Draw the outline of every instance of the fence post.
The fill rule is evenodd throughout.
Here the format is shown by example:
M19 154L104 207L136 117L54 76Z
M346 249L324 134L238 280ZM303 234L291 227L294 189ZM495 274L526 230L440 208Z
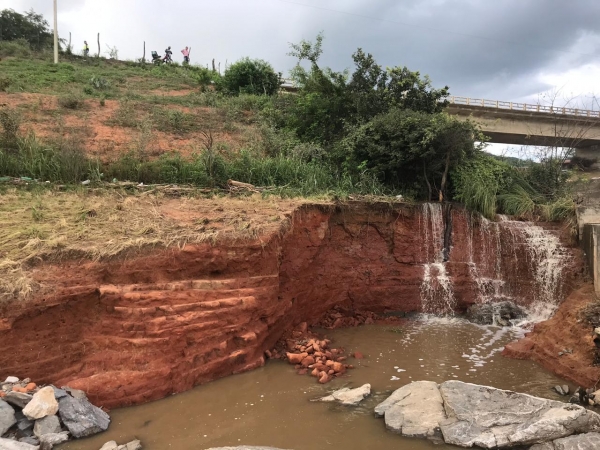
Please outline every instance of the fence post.
M101 51L100 42L100 33L98 33L97 37L98 49L97 58L101 57L100 56Z
M143 53L142 62L146 63L145 62L145 58L146 50L145 42L144 40L143 47Z

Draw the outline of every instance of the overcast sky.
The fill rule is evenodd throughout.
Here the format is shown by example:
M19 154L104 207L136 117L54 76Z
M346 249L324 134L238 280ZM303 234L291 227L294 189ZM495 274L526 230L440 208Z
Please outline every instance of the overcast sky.
M564 95L600 93L600 0L210 0L59 0L58 24L61 37L67 37L71 31L75 50L80 51L85 38L96 53L96 33L100 32L103 53L107 44L119 48L119 58L141 58L143 40L147 45L147 57L152 49L162 53L168 44L174 48L177 59L181 59L180 49L187 45L192 47L191 62L206 64L214 58L223 65L244 56L268 60L276 70L286 73L296 62L287 55L289 42L313 38L322 30L325 36L322 64L338 70L352 67L351 54L358 46L373 54L379 63L385 66L405 65L431 77L435 86L449 85L453 95L505 100L537 102L539 93L558 87ZM32 8L45 15L52 24L52 0L0 0L0 9L9 7L21 12Z

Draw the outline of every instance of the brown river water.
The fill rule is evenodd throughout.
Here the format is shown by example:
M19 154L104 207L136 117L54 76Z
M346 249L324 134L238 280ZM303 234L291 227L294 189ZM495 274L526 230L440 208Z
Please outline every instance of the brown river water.
M285 362L271 361L264 368L219 380L196 388L188 392L144 405L111 411L112 422L108 431L88 439L73 441L61 446L60 450L98 450L106 441L115 440L121 445L138 437L146 450L199 450L222 446L259 445L298 450L342 449L397 450L457 448L449 445L435 445L429 441L404 438L386 431L384 421L373 416L373 408L394 390L413 381L424 380L443 381L453 379L507 389L558 400L565 400L550 390L553 385L566 383L532 362L507 359L499 355L503 345L520 337L522 330L515 328L480 327L457 319L428 319L411 321L401 326L374 325L324 332L336 347L344 347L348 354L358 350L366 356L362 361L349 358L348 362L357 366L349 374L326 385L319 385L313 377L296 375L293 367ZM365 383L372 384L373 395L356 408L309 401L342 387L358 387Z

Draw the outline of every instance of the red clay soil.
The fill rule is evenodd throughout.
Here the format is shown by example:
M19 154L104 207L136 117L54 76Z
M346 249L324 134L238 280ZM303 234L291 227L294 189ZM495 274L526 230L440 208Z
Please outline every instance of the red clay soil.
M594 292L593 285L589 284L571 294L561 305L552 319L535 325L533 331L527 334L525 338L506 346L503 355L519 359L530 359L537 362L557 375L585 388L597 387L600 380L600 367L593 365L596 348L593 342L592 327L582 318L580 311L594 299ZM558 355L566 350L573 350L572 354Z
M22 118L21 131L23 135L32 132L43 140L53 140L70 139L88 154L105 162L115 160L134 149L141 133L138 129L119 126L110 122L119 107L119 100L105 100L105 106L99 106L99 100L86 100L82 108L76 111L58 107L57 96L29 93L0 93L0 107L5 106L18 109ZM245 146L249 139L254 139L250 127L238 124L235 131L228 131L222 128L224 120L220 111L214 108L187 108L175 105L166 105L164 109L172 109L194 114L196 124L211 130L216 145L226 145L229 151L236 151ZM146 144L146 152L152 159L168 152L177 152L184 156L189 156L203 150L203 138L200 132L189 132L182 135L178 133L166 133L153 129L151 138ZM186 95L191 91L160 91L160 95L169 96Z
M335 306L351 313L370 311L374 313L421 311L420 289L431 246L438 247L424 239L426 223L421 205L358 204L342 206L303 206L295 210L285 228L248 242L222 242L160 251L131 259L108 262L69 261L59 265L46 264L38 268L33 275L49 294L6 310L0 325L0 377L13 375L85 390L95 404L109 408L151 401L230 374L246 371L265 364L265 355L287 331L301 323L315 324ZM459 311L478 300L476 283L468 274L474 259L483 274L501 269L517 279L518 293L525 302L534 301L535 289L530 280L532 275L524 244L516 240L502 268L487 261L485 233L473 232L473 242L468 245L459 238L480 227L462 210L453 212L453 245L447 268L452 281ZM566 290L577 276L580 264L565 272ZM581 260L576 250L570 249L577 261Z

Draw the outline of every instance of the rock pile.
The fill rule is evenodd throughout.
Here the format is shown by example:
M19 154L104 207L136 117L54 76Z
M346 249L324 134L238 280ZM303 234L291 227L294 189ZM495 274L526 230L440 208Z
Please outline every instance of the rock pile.
M310 332L306 323L301 323L292 331L291 336L282 339L278 344L275 349L266 353L266 356L271 359L287 359L289 363L295 365L298 374L303 375L309 374L317 378L320 384L324 384L330 381L334 378L345 374L348 369L352 369L354 366L343 363L347 358L344 354L344 349L330 348L331 341L327 339L322 339L318 336Z
M364 311L351 311L339 306L337 306L326 313L319 321L316 325L321 328L330 329L353 327L365 324L366 325L372 324L381 319L378 315L372 312Z
M20 380L15 377L8 377L1 386L0 395L0 449L31 450L50 450L54 446L67 441L70 435L76 438L85 437L106 430L110 422L110 418L105 412L91 404L83 392L66 387L59 389L53 386L39 387L28 379Z

